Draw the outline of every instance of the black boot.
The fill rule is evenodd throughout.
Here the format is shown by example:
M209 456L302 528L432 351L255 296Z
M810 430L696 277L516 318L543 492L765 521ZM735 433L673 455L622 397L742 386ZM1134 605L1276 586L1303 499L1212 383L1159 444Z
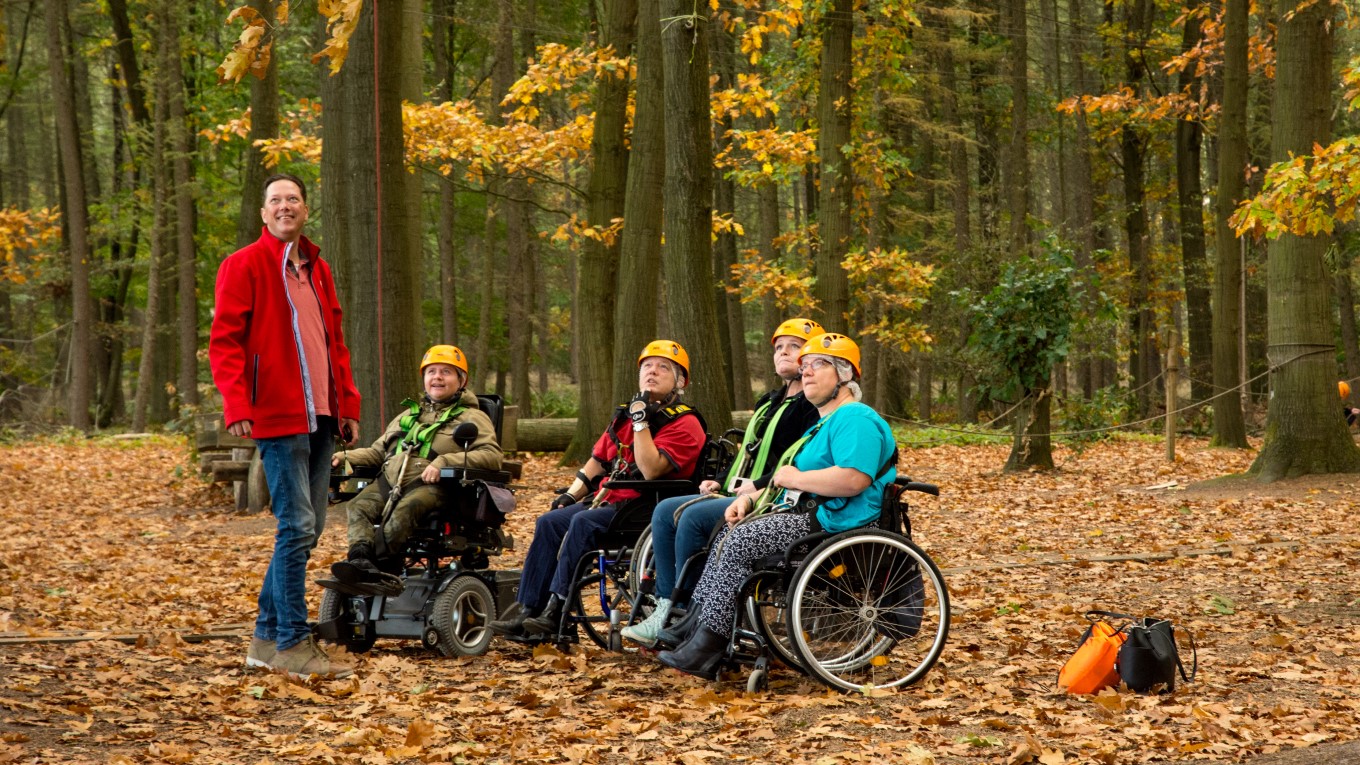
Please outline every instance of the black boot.
M711 681L717 679L721 663L725 656L729 639L701 624L692 637L673 651L663 651L656 656L662 664Z
M538 615L523 622L522 630L525 637L532 640L547 641L557 634L560 624L564 605L564 601L555 593L551 593L548 601Z
M523 627L526 620L532 617L533 612L517 601L507 611L503 619L494 620L488 623L488 628L492 633L507 637L516 637L523 636Z
M657 644L672 648L680 645L686 641L693 635L698 623L698 615L701 610L697 603L692 603L684 615L670 626L661 630L657 636Z

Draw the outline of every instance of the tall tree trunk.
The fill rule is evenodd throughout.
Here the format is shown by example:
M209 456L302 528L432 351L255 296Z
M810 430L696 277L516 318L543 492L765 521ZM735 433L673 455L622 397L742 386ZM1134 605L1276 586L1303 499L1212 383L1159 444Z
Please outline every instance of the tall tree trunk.
M728 293L726 288L733 280L731 269L737 260L736 234L728 230L715 236L713 265L717 311L721 336L725 343L730 364L729 390L734 406L742 411L752 408L751 375L745 339L745 324L740 296ZM718 89L727 89L737 86L733 36L720 25L713 29L711 38ZM731 178L719 176L714 179L715 205L717 214L736 217L736 184ZM724 114L718 120L717 150L721 151L731 144L729 133L733 126L731 115Z
M1176 145L1177 185L1180 216L1180 234L1190 356L1186 371L1191 379L1191 397L1194 402L1204 401L1212 395L1212 321L1207 257L1205 245L1203 191L1201 185L1201 166L1202 124L1196 119L1182 119L1177 122ZM1199 45L1202 38L1201 19L1194 11L1200 0L1194 0L1186 17L1181 50L1188 51ZM1179 83L1181 92L1189 92L1197 86L1199 79L1190 66L1181 72Z
M1028 98L1029 94L1028 51L1028 14L1025 0L1003 0L1007 14L1007 35L1010 45L1008 81L1011 89L1010 139L1007 151L1006 193L1009 224L1007 239L1009 252L1017 255L1028 251L1029 235L1027 218L1030 207L1030 181L1028 149Z
M1248 46L1249 0L1225 0L1224 29L1223 95L1218 124L1218 183L1215 204L1216 255L1212 321L1213 340L1212 345L1214 391L1211 445L1238 448L1247 448L1244 418L1237 387L1243 382L1239 375L1239 338L1241 319L1240 292L1243 278L1239 243L1228 220L1243 197L1248 160L1247 144Z
M1129 357L1129 371L1136 394L1138 413L1143 416L1150 412L1155 392L1154 382L1158 365L1153 337L1155 318L1150 302L1153 287L1150 257L1150 237L1145 182L1147 140L1138 127L1132 124L1126 124L1120 129L1125 211L1124 219L1128 251L1128 261L1132 279L1129 294L1130 346ZM1152 5L1148 0L1135 0L1129 7L1126 21L1130 38L1125 53L1125 82L1132 87L1138 87L1147 74L1143 50L1151 31Z
M1304 474L1360 471L1360 453L1337 410L1332 317L1324 256L1332 240L1325 236L1302 237L1286 233L1269 243L1267 275L1270 307L1268 322L1270 364L1275 368L1263 446L1251 469L1263 483ZM1315 145L1328 145L1331 133L1332 52L1334 44L1333 5L1287 0L1282 3L1276 38L1277 79L1272 110L1272 155L1275 162L1309 154Z
M282 53L274 30L278 29L274 23L274 2L270 0L249 0L248 4L260 14L266 24L266 40L273 44L273 50L263 78L250 77L250 98L251 124L243 161L243 181L237 225L237 247L243 247L260 238L262 226L261 211L263 205L263 183L270 173L265 165L263 151L255 145L257 141L277 138L279 131L279 88L278 61Z
M439 239L441 333L440 342L459 345L458 300L459 253L455 246L455 225L457 218L457 196L451 177L440 177L437 182L439 195L437 220ZM454 102L453 78L455 73L454 60L457 26L451 22L456 10L456 0L434 0L433 49L435 92L439 101Z
M46 8L48 60L65 195L63 210L69 236L72 308L71 313L70 357L79 361L72 364L67 406L68 425L83 431L89 429L93 384L90 365L85 361L91 357L93 313L90 290L90 263L92 255L89 239L88 207L79 127L77 123L75 98L68 75L62 32L65 27L66 3L62 0L48 0Z
M502 203L506 232L507 273L517 275L508 281L506 303L506 326L510 380L510 400L527 412L531 406L529 372L532 342L532 325L530 321L531 294L534 278L535 265L530 256L531 209L529 204L535 189L521 176L510 179L506 186L506 198ZM524 11L517 19L513 10L515 0L501 0L502 36L517 28L521 31L521 52L511 63L512 78L520 75L521 64L533 51L534 2L524 2ZM503 43L498 48L498 55L507 48Z
M162 385L161 377L157 374L156 363L163 295L163 274L165 270L168 220L167 189L169 182L165 165L166 125L169 120L169 68L165 59L171 56L168 45L162 49L158 62L159 70L155 86L155 112L150 143L153 221L150 237L150 257L146 282L147 298L144 313L137 383L132 415L132 430L139 433L146 429L154 392ZM164 15L169 3L163 1L158 9Z
M579 258L575 297L580 404L576 430L563 461L574 463L584 460L604 424L609 420L614 398L625 398L636 391L637 368L624 363L643 347L635 342L619 345L619 333L630 329L624 325L636 322L634 333L646 328L654 315L648 305L620 322L617 312L655 295L655 277L650 258L655 246L646 242L647 211L639 209L637 222L632 220L633 210L625 211L626 200L632 201L630 165L625 139L628 82L625 78L607 77L598 82L595 96L596 116L592 150L587 217L591 226L608 227L616 217L625 217L624 241L638 246L637 251L620 250L618 239L610 243L593 239L586 241ZM629 54L639 21L638 4L632 0L612 0L602 5L601 42L620 56ZM640 89L635 140L650 138L651 116L643 112L644 95ZM629 276L627 284L619 283L620 258L627 259L621 269ZM646 76L639 58L639 77Z
M98 320L105 329L97 340L102 347L97 372L101 377L95 420L98 427L105 427L126 414L122 383L123 373L124 328L126 305L139 239L139 230L134 226L124 240L114 239L110 244L111 288L97 306ZM123 80L119 65L111 65L111 101L116 107L111 109L115 171L112 178L112 198L111 217L117 219L123 214L122 201L129 191L136 188L138 172L132 169L138 165L132 151L130 129L122 105L125 101L124 91L115 84Z
M624 220L618 252L618 272L628 278L619 284L612 320L612 348L618 351L613 357L612 398L601 403L627 400L637 389L636 353L657 336L657 300L661 262L666 137L665 128L664 73L661 46L661 13L658 0L624 0L606 4L606 25L602 31L619 56L631 46L636 64L635 109L630 151L623 145L627 83L601 82L597 94L596 138L598 150L591 178L593 205L599 205L599 216L609 215L616 205ZM626 188L618 189L614 179L603 174L613 172L626 174ZM623 26L630 12L636 20L633 28ZM617 279L601 269L601 276ZM586 284L580 284L581 294L585 294Z
M1066 165L1070 175L1064 185L1069 195L1067 226L1067 235L1075 245L1077 266L1082 273L1094 275L1095 225L1092 180L1092 142L1085 112L1078 109L1073 116L1074 140ZM1098 359L1109 351L1085 338L1078 340L1076 367L1080 386L1085 397L1089 398L1105 384ZM1078 96L1091 94L1093 88L1085 59L1085 38L1079 31L1060 41L1062 47L1069 51L1074 92ZM1094 279L1084 279L1083 299L1085 310L1094 316L1100 298L1098 286ZM1083 0L1068 0L1068 14L1071 30L1084 30Z
M401 101L418 99L422 73L410 65L409 46L419 46L420 8L419 0L384 0L375 19L372 4L366 2L351 40L346 64L322 92L328 96L323 139L323 172L328 178L343 179L328 199L326 243L345 307L346 335L352 355L355 380L365 399L361 421L362 433L378 434L411 388L423 345L420 299L421 234L419 182L404 169Z
M178 294L178 370L177 385L181 407L196 407L198 403L198 323L197 262L194 235L196 218L191 161L194 150L192 134L188 124L189 114L185 104L184 82L178 20L178 5L167 4L165 11L165 32L160 46L169 52L163 56L163 65L169 70L168 97L169 137L174 150L171 160L175 187Z
M666 144L665 210L663 214L666 255L662 262L668 315L674 338L686 348L692 363L689 400L702 411L712 432L723 432L731 425L731 399L727 394L723 346L717 335L716 309L711 285L712 265L712 205L713 173L708 51L709 19L695 14L695 5L687 0L661 0L662 18L675 19L662 29L662 52L665 72Z
M820 322L829 329L847 328L849 307L849 292L847 276L842 263L850 248L852 191L854 179L853 167L842 150L851 141L852 105L851 76L852 72L853 0L832 0L822 19L821 78L817 109L820 182L818 216L819 243L815 260L816 280L814 288Z

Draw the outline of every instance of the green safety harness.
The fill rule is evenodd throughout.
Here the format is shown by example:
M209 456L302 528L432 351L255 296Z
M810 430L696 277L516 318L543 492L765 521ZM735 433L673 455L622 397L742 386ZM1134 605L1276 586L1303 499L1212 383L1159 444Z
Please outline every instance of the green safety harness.
M729 472L723 491L730 493L737 480L742 477L751 477L764 475L764 468L768 461L773 441L772 436L781 418L790 405L801 393L790 396L785 396L766 422L761 422L771 408L771 401L767 400L754 412L751 422L744 435L736 461Z
M428 459L435 433L446 423L466 411L467 407L460 403L453 404L442 411L435 421L427 424L419 422L421 407L420 403L411 399L406 399L401 404L409 410L400 418L399 425L404 434L397 446L394 454L400 454L409 449L413 451L418 458Z

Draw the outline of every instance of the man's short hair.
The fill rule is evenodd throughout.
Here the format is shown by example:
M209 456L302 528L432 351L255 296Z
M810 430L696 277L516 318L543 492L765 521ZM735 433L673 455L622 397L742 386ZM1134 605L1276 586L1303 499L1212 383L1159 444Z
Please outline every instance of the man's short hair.
M304 204L307 200L307 196L306 187L303 181L298 177L292 174L286 173L277 173L268 177L264 182L262 188L262 200L267 198L268 189L274 182L281 181L289 181L297 185L301 193Z

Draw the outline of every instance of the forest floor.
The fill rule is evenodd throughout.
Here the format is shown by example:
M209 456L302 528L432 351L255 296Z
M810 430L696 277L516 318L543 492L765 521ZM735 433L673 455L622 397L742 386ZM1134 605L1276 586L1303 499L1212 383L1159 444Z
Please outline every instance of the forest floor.
M739 674L713 684L660 668L649 656L579 647L568 655L496 642L485 656L445 660L412 643L382 641L357 660L355 678L302 683L243 668L248 628L271 547L272 518L236 513L223 489L203 483L182 440L156 437L140 441L55 439L0 451L0 763L433 762L683 762L1130 763L1198 760L1286 765L1354 762L1360 731L1360 532L1355 523L1360 475L1311 477L1264 485L1240 477L1254 453L1209 449L1200 441L1182 440L1175 464L1164 461L1161 443L1119 439L1076 452L1059 449L1055 473L1001 474L1006 447L940 447L905 451L901 471L943 487L940 498L923 497L912 512L915 537L944 568L954 605L950 641L939 664L918 684L881 698L836 694L789 670L775 670L768 691L749 695ZM1093 607L1170 618L1196 635L1198 679L1163 697L1107 691L1096 697L1072 697L1055 690L1056 674L1086 624L1080 614ZM520 548L496 564L513 569L529 544L533 518L571 474L549 455L529 458L511 527ZM335 512L310 566L314 578L344 553L343 519Z

